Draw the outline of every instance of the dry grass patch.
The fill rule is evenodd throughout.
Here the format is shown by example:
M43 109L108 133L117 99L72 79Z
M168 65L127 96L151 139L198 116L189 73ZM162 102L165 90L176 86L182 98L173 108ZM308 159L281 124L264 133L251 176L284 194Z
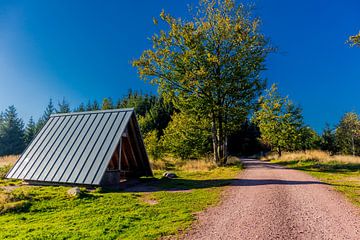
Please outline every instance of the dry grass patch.
M155 160L151 160L151 165L153 170L170 170L191 171L208 171L213 169L217 167L216 166L210 157L207 156L200 159L190 159L182 160L171 156L167 156L162 159Z
M18 160L19 156L20 155L10 155L8 156L4 156L0 157L0 168L1 166L10 165L14 165L17 160Z
M310 150L308 151L292 152L288 152L281 154L283 155L279 158L276 154L270 154L267 156L262 158L262 160L275 160L275 159L279 161L295 161L293 160L302 161L310 161L310 160L322 162L330 162L351 163L359 163L360 165L360 157L358 156L342 155L334 155L332 156L328 153L323 151L317 150Z

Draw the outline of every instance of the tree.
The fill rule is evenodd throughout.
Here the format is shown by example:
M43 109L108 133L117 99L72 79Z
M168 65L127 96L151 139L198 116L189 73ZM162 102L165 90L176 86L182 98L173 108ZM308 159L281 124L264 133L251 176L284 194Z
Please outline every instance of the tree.
M338 148L336 144L336 141L335 130L331 128L329 124L326 124L326 125L321 136L321 149L325 151L327 151L332 155L336 154L338 152Z
M160 15L161 20L168 25L168 30L163 30L158 34L154 34L152 38L153 48L145 51L138 60L133 61L133 65L138 68L139 75L146 81L159 86L160 93L167 102L171 100L177 109L188 112L210 121L212 125L212 136L214 160L219 166L227 162L227 136L243 122L256 103L256 99L264 87L264 82L260 76L260 72L264 69L264 62L267 55L271 50L268 46L268 41L259 31L259 19L252 17L248 7L235 4L234 0L201 0L197 12L189 11L193 13L191 21L185 21L179 18L175 18L163 11Z
M93 109L93 108L92 104L90 100L89 99L86 105L86 111L92 111Z
M55 111L58 113L69 113L70 111L70 104L64 99L66 98L63 98L61 103L60 101L58 104L58 110Z
M34 121L32 116L31 116L27 125L26 126L24 134L24 140L26 145L30 144L30 143L34 138L36 134L37 131L35 122Z
M161 138L165 151L173 154L173 155L182 159L194 158L198 158L209 152L211 148L211 125L209 120L205 118L198 118L182 111L181 113L175 113L172 115L172 119L165 130L162 139Z
M113 109L113 103L111 98L104 98L102 104L102 108L100 109L104 110Z
M153 96L153 97L146 99L145 97L145 103L137 106L142 108L142 112L140 108L139 111L135 110L138 115L138 119L141 130L143 134L145 134L151 131L156 130L158 137L162 136L164 130L168 125L171 119L171 117L174 111L173 105L170 103L165 103L161 97L157 97ZM143 110L148 109L145 111Z
M84 112L85 110L85 105L83 103L79 103L81 104L75 109L73 110L76 112Z
M100 107L98 102L96 101L98 100L94 100L92 106L92 110L97 111L95 110L100 110Z
M355 46L360 47L360 32L356 35L350 36L347 42L351 45L349 46Z
M281 97L277 91L276 85L272 85L270 89L266 91L266 95L260 98L259 102L260 104L260 109L255 112L253 119L260 129L262 142L276 150L280 158L283 150L296 150L301 148L302 137L301 132L303 128L303 118L301 114L301 109L295 106L287 97L285 98Z
M0 127L0 156L6 155L19 154L23 151L25 147L24 140L24 133L23 129L24 125L21 119L17 115L16 108L12 105L5 110L3 115Z
M349 154L356 155L360 154L360 123L359 116L354 112L349 112L344 115L336 129L335 133L337 145L338 145L340 149L339 150L344 154Z
M317 134L315 130L314 130L308 126L304 126L300 128L300 139L299 137L300 142L298 143L301 145L298 145L303 151L311 149L319 149L321 145L321 137ZM296 150L298 150L297 147Z
M41 129L49 119L51 115L52 114L56 111L53 104L51 97L49 101L49 102L42 116L37 123L36 130L36 132L39 132Z

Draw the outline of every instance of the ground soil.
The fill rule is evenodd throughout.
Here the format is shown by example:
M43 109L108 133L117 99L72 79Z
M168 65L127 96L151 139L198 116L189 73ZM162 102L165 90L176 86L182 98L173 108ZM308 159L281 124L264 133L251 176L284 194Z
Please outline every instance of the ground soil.
M183 235L182 239L209 239L213 240L220 239L302 239L306 240L315 239L360 239L360 211L339 193L326 184L319 181L303 172L289 169L257 160L244 159L246 170L235 179L232 185L225 190L224 197L221 204L198 215L198 220L191 230Z

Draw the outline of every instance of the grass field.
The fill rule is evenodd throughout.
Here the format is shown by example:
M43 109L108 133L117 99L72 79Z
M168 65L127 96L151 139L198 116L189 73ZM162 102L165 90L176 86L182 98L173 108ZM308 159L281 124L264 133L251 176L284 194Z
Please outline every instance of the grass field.
M194 170L187 166L188 170L180 170L174 169L180 178L174 179L162 179L160 170L155 171L156 179L142 179L148 190L128 192L124 191L106 191L99 189L91 191L83 189L80 198L70 198L65 194L69 187L49 187L22 186L15 189L13 185L20 183L2 179L0 183L0 239L157 239L161 237L180 233L189 226L195 219L195 213L217 203L220 199L222 186L228 185L241 169L241 165L217 168L196 170L196 166L205 166L205 163L194 163Z
M318 151L309 151L305 153L301 152L297 153L285 153L281 158L271 157L272 156L266 158L274 163L283 165L287 167L305 171L311 175L335 187L339 191L346 195L354 204L360 207L360 157L346 156L331 156L324 152Z

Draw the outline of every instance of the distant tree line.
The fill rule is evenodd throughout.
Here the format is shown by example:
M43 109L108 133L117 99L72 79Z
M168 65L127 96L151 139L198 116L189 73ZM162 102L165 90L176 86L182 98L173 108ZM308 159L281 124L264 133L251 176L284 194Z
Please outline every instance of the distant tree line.
M55 106L51 98L41 117L36 121L31 117L26 125L18 115L15 106L10 106L0 114L0 155L20 154L40 130L53 113L79 112L120 108L134 108L137 116L147 149L148 153L152 159L158 159L168 155L184 159L196 159L212 153L211 122L206 118L201 118L196 115L181 111L173 106L172 102L167 102L160 96L129 90L125 96L115 101L110 98L104 98L102 102L89 101L85 104L81 102L76 108L71 108L70 104L64 99ZM343 154L360 155L360 125L359 114L352 112L346 113L335 127L331 127L327 124L324 130L320 135L304 123L301 107L295 106L287 97L283 97L277 92L277 88L274 84L259 100L257 106L257 110L242 122L239 127L230 134L227 147L230 154L250 155L268 151L276 151L280 156L283 151L296 151L312 149L320 149L333 154Z

